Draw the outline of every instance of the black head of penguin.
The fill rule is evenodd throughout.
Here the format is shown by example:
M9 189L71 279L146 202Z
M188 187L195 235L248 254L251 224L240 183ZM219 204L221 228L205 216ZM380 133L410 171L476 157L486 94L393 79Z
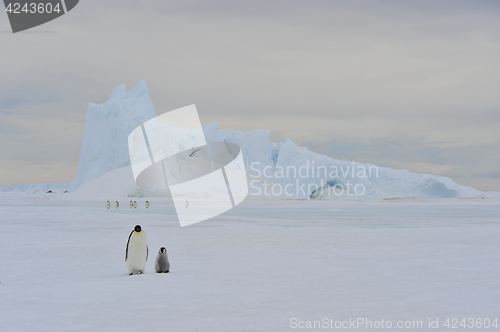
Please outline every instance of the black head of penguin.
M141 232L141 226L140 225L136 225L134 229L135 232Z
M166 253L166 248L165 247L161 247L159 251L161 253Z

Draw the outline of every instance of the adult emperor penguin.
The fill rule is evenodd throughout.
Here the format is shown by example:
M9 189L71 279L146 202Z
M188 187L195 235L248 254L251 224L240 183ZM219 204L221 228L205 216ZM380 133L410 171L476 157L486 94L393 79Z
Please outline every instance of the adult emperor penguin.
M148 257L148 250L145 233L141 229L141 225L136 225L133 230L129 236L126 249L126 256L125 260L127 264L129 275L136 274L143 274L145 269L145 265Z
M155 271L158 273L169 273L170 268L170 264L169 264L167 252L165 247L161 247L155 261Z

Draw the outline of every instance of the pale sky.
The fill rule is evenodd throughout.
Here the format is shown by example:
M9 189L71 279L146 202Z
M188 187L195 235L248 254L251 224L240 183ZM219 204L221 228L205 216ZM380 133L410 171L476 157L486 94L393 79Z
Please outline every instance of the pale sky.
M158 114L196 103L203 124L219 120L222 129L237 130L270 129L273 141L284 141L286 137L311 150L338 159L372 163L393 168L448 176L458 183L482 190L500 190L500 1L308 1L195 1L81 0L75 9L58 19L25 32L12 34L5 11L0 11L0 185L69 182L76 176L88 102L99 103L106 101L115 86L125 83L128 90L145 78Z

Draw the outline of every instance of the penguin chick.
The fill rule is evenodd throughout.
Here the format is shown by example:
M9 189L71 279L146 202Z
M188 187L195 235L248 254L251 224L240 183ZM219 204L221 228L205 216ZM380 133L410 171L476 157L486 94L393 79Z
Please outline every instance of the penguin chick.
M170 264L169 264L167 252L165 247L161 247L156 258L155 267L155 271L158 273L169 273L170 268Z
M148 250L145 233L141 229L141 225L136 225L130 235L127 243L125 260L127 263L128 271L129 275L136 274L143 274L145 269L145 265L148 257Z

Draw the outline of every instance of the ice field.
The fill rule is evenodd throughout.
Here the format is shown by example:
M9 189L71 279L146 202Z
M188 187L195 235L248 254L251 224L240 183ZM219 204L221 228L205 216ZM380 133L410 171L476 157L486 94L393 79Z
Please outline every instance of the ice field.
M287 331L307 327L306 322L321 321L342 322L361 319L375 321L408 322L421 321L423 331L437 319L441 331L447 318L499 319L500 295L500 193L485 193L456 183L450 178L334 159L298 146L290 140L274 144L267 129L244 132L220 130L218 122L204 125L203 132L207 142L236 143L241 149L249 179L286 188L297 181L296 187L315 185L305 192L285 197L252 195L235 208L207 221L181 228L169 192L148 191L137 186L130 165L128 138L131 131L156 115L147 85L143 80L127 93L124 85L116 87L106 103L89 104L77 177L69 184L30 184L0 188L0 331ZM124 258L128 236L136 224L140 224L148 239L149 257L144 275L129 276ZM176 151L188 151L193 137L176 136L168 131L161 141ZM167 247L171 268L169 274L156 274L153 267L156 254L161 246ZM366 194L355 197L347 191L342 195L324 194L322 189L344 187L350 182L366 189ZM365 177L353 168L376 168L376 176ZM298 175L282 177L281 170L298 169ZM138 209L128 209L129 199L138 201ZM196 189L193 197L206 197L206 191ZM329 171L324 173L313 173L317 166ZM119 210L113 207L117 198L121 204ZM307 170L307 176L301 177L300 169ZM106 200L111 202L111 209L106 209ZM145 209L146 198L152 204Z
M292 331L290 320L311 321L327 318L337 321L361 318L388 321L423 321L424 330L429 319L439 319L441 329L446 318L499 318L500 292L500 199L440 199L430 200L402 199L375 201L342 201L320 200L288 201L247 199L239 206L214 219L183 228L179 226L172 204L166 199L150 199L151 207L146 211L143 199L137 199L140 208L130 211L127 200L119 209L107 210L105 201L63 201L52 195L0 195L0 331ZM149 258L144 275L128 276L124 256L128 235L135 224L141 224L148 238ZM171 274L155 274L154 260L161 245L167 248L171 265Z

